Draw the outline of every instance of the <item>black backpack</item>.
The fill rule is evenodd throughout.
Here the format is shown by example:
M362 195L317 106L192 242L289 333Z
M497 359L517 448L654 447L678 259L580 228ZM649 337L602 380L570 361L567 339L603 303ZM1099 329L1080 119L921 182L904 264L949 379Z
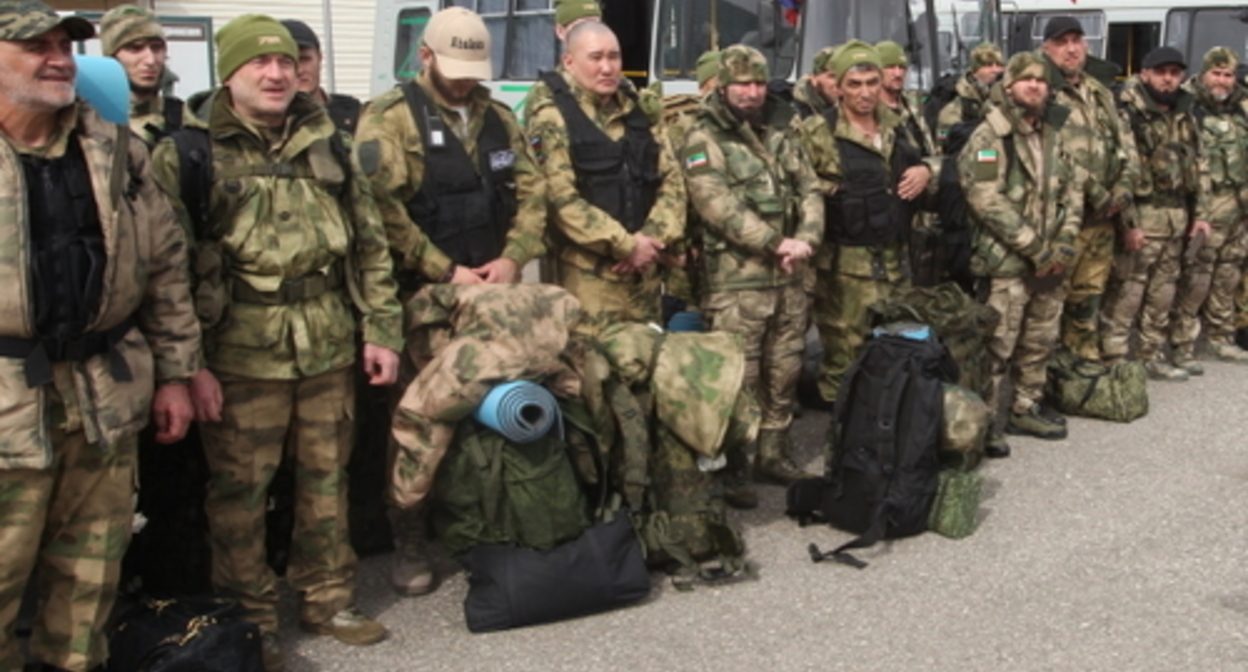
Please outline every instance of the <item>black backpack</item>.
M939 451L944 400L943 384L957 381L957 366L925 325L893 324L866 344L860 356L843 377L828 440L828 455L825 478L798 480L787 492L787 513L804 525L815 520L861 535L826 554L813 544L808 548L815 562L831 559L862 568L867 565L844 551L868 547L882 539L910 536L926 530L929 514L939 483Z

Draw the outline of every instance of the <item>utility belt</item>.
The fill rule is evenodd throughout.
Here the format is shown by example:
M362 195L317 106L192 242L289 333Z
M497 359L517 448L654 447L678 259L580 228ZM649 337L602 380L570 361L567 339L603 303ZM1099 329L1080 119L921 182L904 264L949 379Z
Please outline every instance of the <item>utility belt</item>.
M293 280L283 280L277 291L262 291L256 289L244 281L233 282L232 296L233 300L240 303L267 305L283 305L296 304L316 298L330 292L342 289L345 285L343 267L343 263L334 263L327 273L314 272Z
M120 382L127 382L133 379L129 366L115 347L136 324L133 318L127 318L117 325L104 331L89 332L73 338L47 337L24 337L0 336L0 357L24 359L24 371L28 388L34 388L53 382L52 364L66 361L83 362L95 356L107 353L109 357L110 372L114 379Z

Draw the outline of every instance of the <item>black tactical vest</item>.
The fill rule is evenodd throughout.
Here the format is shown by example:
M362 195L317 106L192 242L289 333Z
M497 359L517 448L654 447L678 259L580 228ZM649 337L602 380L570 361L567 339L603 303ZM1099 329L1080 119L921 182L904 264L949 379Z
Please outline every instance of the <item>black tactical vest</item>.
M913 203L901 199L895 194L897 184L905 170L920 163L921 158L917 149L909 143L904 132L898 129L893 148L891 166L879 154L843 138L836 139L843 179L836 193L825 197L827 228L825 239L843 246L884 246L905 240L909 237L910 224L915 212Z
M41 337L64 339L77 337L83 333L99 309L106 258L102 231L90 177L82 150L76 139L70 139L65 155L51 160L23 155L22 161L27 187L32 257L32 293L36 329Z
M482 172L478 171L459 138L447 128L433 103L417 84L408 81L402 88L425 147L425 169L421 189L405 206L411 218L424 232L429 239L457 265L476 267L498 258L503 251L506 234L517 209L514 167L516 158L505 126L493 107L487 108L477 150Z
M552 90L554 103L563 116L567 129L573 168L576 174L578 191L583 198L615 219L631 234L642 228L655 202L662 179L658 166L660 147L651 130L650 121L638 105L625 117L626 130L621 139L615 142L585 114L562 76L553 72L544 72L540 76Z

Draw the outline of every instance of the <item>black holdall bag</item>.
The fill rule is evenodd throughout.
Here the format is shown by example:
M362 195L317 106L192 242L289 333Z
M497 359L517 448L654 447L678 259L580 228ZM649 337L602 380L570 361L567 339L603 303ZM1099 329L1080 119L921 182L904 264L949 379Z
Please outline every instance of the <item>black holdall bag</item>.
M243 608L236 601L208 596L163 599L145 598L120 612L110 632L107 672L264 672L260 632L255 624L242 620Z
M804 525L815 520L861 536L825 554L813 543L808 549L814 562L830 559L861 568L867 565L845 551L872 546L878 540L916 535L927 529L930 511L939 486L939 455L944 399L943 384L957 380L957 366L926 325L899 323L881 326L843 377L829 434L827 468L824 478L806 479L792 484L787 493L787 513Z

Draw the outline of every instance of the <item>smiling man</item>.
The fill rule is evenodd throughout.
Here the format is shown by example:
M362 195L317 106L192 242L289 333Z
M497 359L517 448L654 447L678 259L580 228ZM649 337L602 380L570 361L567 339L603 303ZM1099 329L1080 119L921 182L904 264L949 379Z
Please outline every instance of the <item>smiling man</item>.
M191 383L210 474L206 504L213 558L212 581L218 591L238 598L262 633L266 668L281 669L284 661L278 641L277 579L266 563L264 504L268 487L285 452L295 462L295 522L287 579L299 595L299 618L302 629L355 645L375 644L386 636L386 628L354 610L355 556L348 543L346 472L352 441L355 376L350 367L362 365L371 385L389 385L396 380L402 338L401 317L384 230L367 181L323 106L296 89L297 46L287 30L271 17L245 14L222 27L215 35L220 88L189 99L187 127L158 146L153 159L156 175L194 240L196 304L205 333L206 368ZM211 156L211 172L183 191L179 149L193 142L196 133Z
M165 73L168 51L163 29L156 17L151 11L131 5L121 5L107 12L100 20L100 40L103 54L119 61L125 70L131 91L130 128L152 148L162 137L182 126L184 101L161 95L160 84Z

